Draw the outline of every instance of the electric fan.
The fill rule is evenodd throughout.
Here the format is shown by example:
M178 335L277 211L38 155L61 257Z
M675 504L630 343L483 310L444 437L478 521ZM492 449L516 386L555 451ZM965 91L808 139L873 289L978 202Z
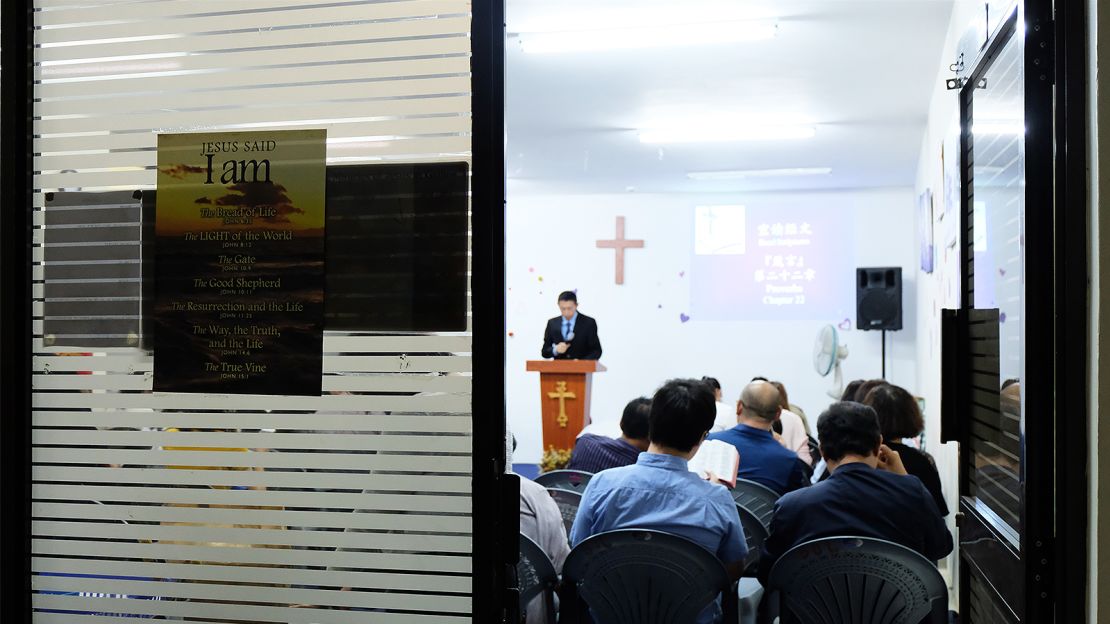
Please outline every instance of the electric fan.
M840 399L843 389L843 378L841 363L848 355L848 347L841 343L837 328L831 324L822 327L817 336L814 347L813 356L814 367L817 373L824 378L833 372L833 384L827 393L833 398Z

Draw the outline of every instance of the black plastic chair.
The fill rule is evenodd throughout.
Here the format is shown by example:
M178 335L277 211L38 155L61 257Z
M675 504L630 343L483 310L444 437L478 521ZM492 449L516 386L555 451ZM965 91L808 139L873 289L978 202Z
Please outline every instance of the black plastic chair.
M548 488L547 491L558 507L562 516L567 535L569 536L581 502L582 497L581 493L567 490L552 488Z
M856 537L829 537L808 542L792 548L776 562L770 573L767 591L778 592L781 624L823 624L829 622L849 622L856 624L942 624L947 622L948 593L946 585L934 563L909 548L884 540Z
M738 479L736 485L731 491L734 501L752 512L763 524L765 528L769 530L775 504L780 496L777 492L759 483L744 479Z
M768 535L768 530L754 513L736 502L736 507L745 536L748 549L748 556L744 563L743 577L747 577L748 583L742 580L736 591L725 595L726 617L729 615L727 607L731 606L735 611L735 617L724 621L750 622L754 620L763 591L761 586L753 580L758 573L758 564L763 544Z
M520 555L517 565L517 575L520 594L520 610L522 614L526 612L528 604L536 597L542 595L546 622L555 622L555 605L554 600L555 590L558 584L558 576L553 564L545 552L533 541L523 534L519 535L519 547Z
M760 554L763 544L768 535L768 530L754 513L739 503L735 504L745 536L748 553L744 569L744 576L754 576L757 571Z
M725 568L715 555L690 540L663 532L637 529L628 529L597 534L583 541L570 553L564 565L559 624L582 624L590 622L590 613L597 624L689 624L730 585Z
M811 435L807 435L807 447L810 453L811 459L809 466L811 470L811 476L812 474L812 469L816 467L816 466L822 458L820 451L819 442Z
M538 475L533 481L549 489L562 489L580 493L584 493L587 485L593 474L588 472L573 470L557 470Z

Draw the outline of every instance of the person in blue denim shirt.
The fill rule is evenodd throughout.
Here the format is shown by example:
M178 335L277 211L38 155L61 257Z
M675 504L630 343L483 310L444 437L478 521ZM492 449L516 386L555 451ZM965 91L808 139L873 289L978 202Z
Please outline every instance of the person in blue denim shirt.
M650 446L633 465L610 469L595 475L588 484L571 531L571 545L575 546L594 534L621 529L646 529L663 531L692 540L717 556L725 566L733 580L739 578L748 550L734 501L725 486L706 481L688 470L687 462L695 455L713 425L716 412L714 396L710 388L699 380L670 380L654 395L649 421ZM720 618L719 598L699 615L698 624L712 623Z

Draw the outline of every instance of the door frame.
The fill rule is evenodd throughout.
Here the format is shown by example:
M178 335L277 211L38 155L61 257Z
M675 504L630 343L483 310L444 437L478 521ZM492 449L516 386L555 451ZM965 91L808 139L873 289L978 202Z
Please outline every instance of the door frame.
M1056 428L1056 539L1053 551L1055 562L1053 573L1056 583L1055 620L1059 622L1082 622L1086 620L1089 571L1088 529L1090 513L1089 486L1090 479L1088 437L1091 416L1087 388L1088 384L1090 339L1088 316L1091 295L1088 284L1092 251L1089 247L1088 118L1088 16L1086 3L1060 0L1055 4L1054 50L1056 149L1055 227L1057 256L1055 281L1057 390L1055 398Z
M472 303L472 333L473 374L480 382L472 385L473 452L472 503L473 535L473 622L504 622L519 602L513 590L519 542L519 480L507 472L506 430L505 342L506 338L505 221L506 196L504 75L505 71L505 0L478 0L472 3L472 209Z
M1056 0L1026 0L1023 7L1026 43L1024 53L1026 127L1026 206L1051 206L1047 211L1026 210L1027 258L1050 258L1053 262L1026 264L1026 291L1025 312L1027 327L1033 329L1025 335L1027 373L1025 387L1025 414L1049 414L1047 418L1023 418L1023 500L1021 548L1025 569L1025 618L1026 622L1082 622L1086 620L1088 565L1088 425L1090 417L1087 398L1088 360L1089 268L1087 154L1087 17L1085 4ZM972 260L967 184L971 171L967 152L972 138L965 117L966 104L984 71L1005 42L1005 21L988 40L972 66L960 95L961 123L961 231L966 238L961 245L961 308L970 309L968 275ZM961 596L967 596L967 577L961 574ZM965 479L966 463L960 462L961 484ZM951 413L945 420L961 429ZM1037 332L1037 327L1051 327L1053 331Z
M0 103L0 185L0 350L0 377L3 416L0 421L0 499L2 506L0 516L0 599L7 614L25 613L29 622L31 611L31 453L32 251L31 247L32 213L32 114L31 95L33 91L33 0L0 3L0 86L5 96Z

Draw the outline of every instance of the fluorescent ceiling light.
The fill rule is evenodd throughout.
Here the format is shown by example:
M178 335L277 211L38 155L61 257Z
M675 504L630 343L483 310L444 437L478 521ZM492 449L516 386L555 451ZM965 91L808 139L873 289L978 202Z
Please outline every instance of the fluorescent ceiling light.
M689 172L686 177L696 180L728 180L758 178L814 176L831 174L832 169L827 167L813 167L809 168L793 168L709 171Z
M743 20L713 22L668 24L655 26L615 28L592 30L550 32L525 32L518 35L520 46L525 53L544 54L669 47L766 40L773 38L777 32L778 24L772 21Z
M648 144L691 143L745 141L765 141L811 139L817 134L815 127L811 125L739 125L727 123L717 124L693 124L643 129L639 133L640 142Z

